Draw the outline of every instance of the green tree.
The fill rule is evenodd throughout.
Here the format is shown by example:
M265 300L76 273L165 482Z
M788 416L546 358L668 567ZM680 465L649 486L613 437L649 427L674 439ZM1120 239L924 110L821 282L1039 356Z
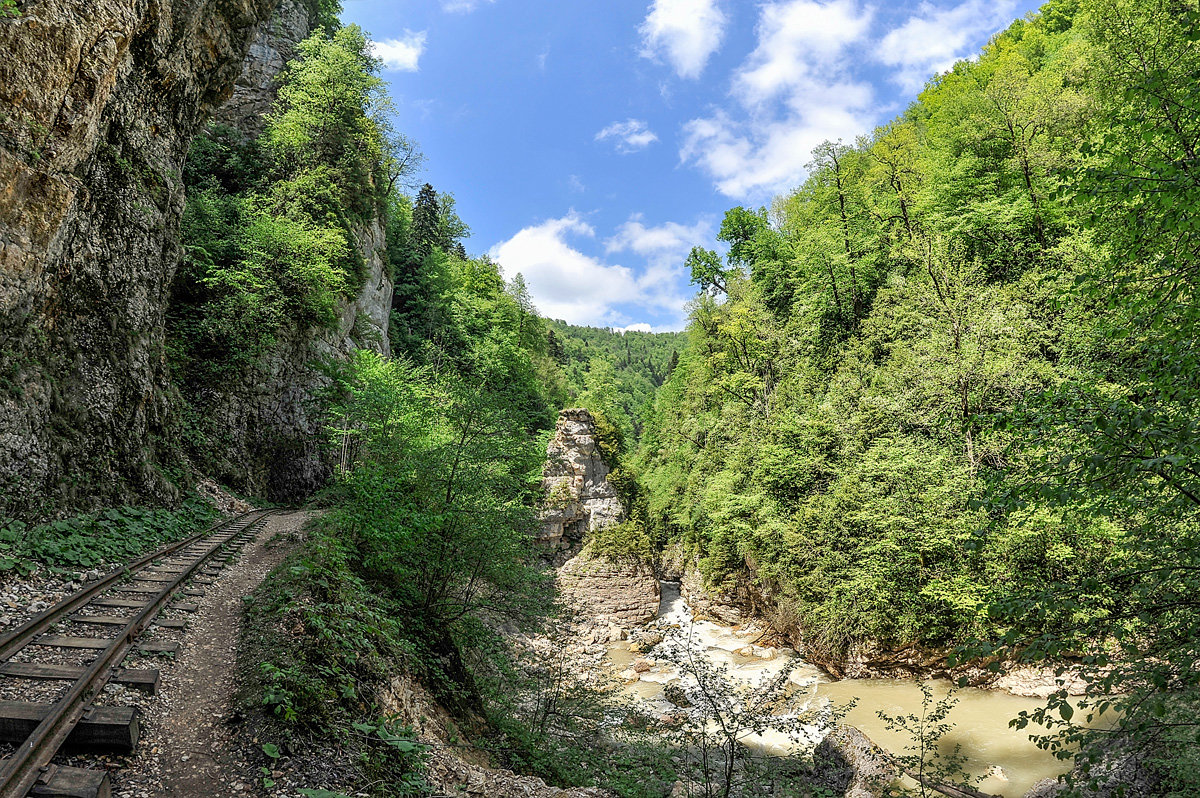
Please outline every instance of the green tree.
M529 550L529 534L534 522L530 475L539 469L543 454L499 394L473 381L454 379L439 383L426 371L399 359L386 361L374 353L359 351L338 384L340 396L331 406L333 443L341 454L342 468L330 521L356 550L364 574L393 593L429 629L451 629L481 611L519 616L530 612L540 580Z
M1049 743L1064 756L1076 756L1085 784L1105 783L1115 762L1136 762L1149 795L1194 795L1200 766L1195 755L1200 680L1195 669L1200 555L1200 491L1196 385L1198 313L1195 276L1200 259L1200 238L1193 218L1200 201L1200 182L1193 167L1200 142L1200 110L1194 77L1200 72L1200 10L1194 2L1122 2L1084 2L1077 19L1091 46L1090 90L1102 109L1076 195L1092 234L1105 243L1059 300L1095 310L1081 340L1076 377L1031 400L1007 422L1026 479L999 492L997 505L1008 509L1013 526L1029 534L1025 507L1039 502L1072 516L1077 527L1109 530L1109 552L1085 574L1066 573L1045 585L1018 584L996 608L1013 627L1005 642L1020 649L1023 658L1056 663L1068 653L1081 656L1090 694L1074 708L1060 692L1043 710L1020 719L1044 723L1056 733ZM1115 729L1103 735L1071 721L1077 711L1093 720L1115 709Z
M378 76L380 61L371 55L369 40L357 25L349 25L330 33L321 29L298 45L298 58L289 64L281 82L276 109L269 117L264 141L292 176L314 169L329 170L331 182L338 188L340 205L360 220L377 211L393 181L387 169L390 161L404 156L390 151L385 131L391 130L386 118L396 110L387 95L385 82Z
M689 253L685 262L691 276L692 283L700 286L701 291L726 293L729 270L723 266L719 255L714 251L699 247L693 247Z

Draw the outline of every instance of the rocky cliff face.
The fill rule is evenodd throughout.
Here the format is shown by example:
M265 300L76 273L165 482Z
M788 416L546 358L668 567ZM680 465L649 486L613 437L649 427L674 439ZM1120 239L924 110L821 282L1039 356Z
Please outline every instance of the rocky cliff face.
M195 132L230 93L257 26L270 15L275 0L90 0L32 0L22 3L20 17L0 20L0 229L0 513L37 514L54 508L146 498L171 499L176 492L159 467L167 459L161 443L172 410L162 342L167 291L178 261L177 227L185 201L180 170Z
M586 409L568 409L561 412L554 435L549 444L543 483L546 498L542 515L543 526L537 542L559 563L559 586L564 597L578 613L607 634L610 623L617 638L621 640L622 630L645 623L655 617L659 608L660 590L658 579L649 565L635 562L616 562L592 558L581 551L586 533L623 521L627 515L614 487L607 479L610 469L597 445L594 419Z
M235 127L252 139L262 134L264 127L264 115L271 111L278 90L278 77L288 62L295 56L296 45L311 33L316 23L312 16L311 5L298 0L281 0L274 14L258 28L244 60L231 96L216 114L216 121Z
M323 485L331 475L332 465L323 448L323 419L314 397L329 382L318 367L323 360L344 360L355 349L370 349L390 355L388 331L393 286L387 275L384 259L385 231L381 218L356 230L357 246L367 265L367 277L355 300L343 302L336 329L328 331L293 329L285 333L277 348L240 378L216 387L201 399L204 411L221 437L207 466L215 471L213 476L248 493L283 502L299 501ZM270 112L276 99L280 73L296 53L298 44L316 28L312 2L282 0L274 15L259 28L248 51L230 99L216 112L216 121L236 127L249 137L261 136L264 126L263 114Z
M342 305L337 329L314 334L310 331L292 330L264 360L238 380L219 387L204 399L205 410L223 437L213 449L213 476L248 493L285 503L305 498L329 479L333 465L324 446L323 415L314 398L329 380L317 366L324 360L344 360L355 349L370 349L389 356L388 327L393 286L387 276L383 258L384 230L378 219L358 232L358 245L368 263L368 277L356 300Z
M551 551L578 551L587 532L624 520L625 513L615 489L607 480L610 470L597 445L594 419L586 409L569 409L561 411L555 433L548 446L548 458L544 473L543 486L546 498L542 515L542 529L538 539L539 544Z
M174 430L178 427L178 397L168 379L164 350L164 321L179 254L178 228L185 200L181 171L192 139L212 115L256 137L275 98L278 73L313 26L312 3L296 0L98 0L86 4L64 0L25 0L17 17L0 23L0 207L0 515L37 516L68 509L133 501L173 501L179 491L166 475L179 466ZM311 397L322 381L312 363L364 346L387 352L387 326L392 286L384 274L382 224L376 220L356 233L370 275L356 301L344 303L338 330L319 334L296 330L246 379L213 388L207 408L224 434L216 476L240 488L279 499L297 498L322 483L329 472L317 449L320 426Z

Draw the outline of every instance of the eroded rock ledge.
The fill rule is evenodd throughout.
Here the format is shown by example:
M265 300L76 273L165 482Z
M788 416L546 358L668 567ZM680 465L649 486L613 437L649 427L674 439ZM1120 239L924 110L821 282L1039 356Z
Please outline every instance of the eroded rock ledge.
M597 444L594 418L585 408L562 410L547 450L548 457L543 476L544 499L541 531L536 541L558 566L560 592L579 616L595 627L595 637L621 640L628 629L646 623L657 615L660 598L659 581L651 565L634 561L614 561L589 557L583 548L588 534L625 520L626 512L614 487L607 479L611 469Z

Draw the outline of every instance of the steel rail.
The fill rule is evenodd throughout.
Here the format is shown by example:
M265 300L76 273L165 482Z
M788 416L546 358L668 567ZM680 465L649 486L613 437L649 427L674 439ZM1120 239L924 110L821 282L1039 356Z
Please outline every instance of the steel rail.
M193 536L163 547L116 569L97 581L85 586L53 606L34 616L17 628L0 636L0 661L6 660L23 647L32 639L61 618L85 605L98 595L119 582L125 575L139 572L155 561L206 538L221 529L235 524L259 511L253 511L214 524Z
M141 609L73 684L67 693L54 704L48 714L0 768L0 798L24 798L37 782L41 774L84 714L86 704L102 690L133 646L135 641L181 586L198 569L229 543L279 510L266 510L248 513L210 528L207 532L164 548L135 562L130 568L115 571L97 584L101 589L114 586L121 576L137 567L138 571L152 562L238 524L251 516L255 516L210 544L208 549L180 572ZM90 600L99 592L95 584L56 606L68 608L53 615L48 611L31 620L40 621L36 627L39 631L48 626L47 619L55 619L86 604L76 600L85 593ZM38 632L25 632L23 626L4 640L4 646L11 648L17 638L27 640Z

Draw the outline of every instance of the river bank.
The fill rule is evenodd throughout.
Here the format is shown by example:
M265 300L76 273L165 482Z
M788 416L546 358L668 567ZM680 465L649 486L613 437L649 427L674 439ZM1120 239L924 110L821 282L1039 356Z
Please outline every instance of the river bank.
M765 626L746 619L742 624L727 624L695 617L677 582L661 582L662 599L658 617L645 626L631 631L626 640L610 642L602 665L621 682L629 697L650 715L668 720L675 709L671 688L681 680L679 666L661 654L664 639L679 638L742 684L756 684L787 671L796 696L791 703L857 728L888 751L903 752L913 739L883 721L877 713L893 716L921 713L920 681L913 678L840 679L799 657L794 649L781 645ZM948 755L958 748L966 758L965 768L981 791L1010 798L1020 798L1038 783L1058 776L1069 768L1051 754L1038 748L1027 731L1009 729L1008 720L1041 704L1035 697L1015 695L1004 689L956 688L946 679L927 679L936 701L952 692L957 702L948 719L954 726L939 742L939 751ZM781 735L767 733L745 741L767 753L781 754L796 748L796 743ZM831 727L828 722L814 738L819 739Z

